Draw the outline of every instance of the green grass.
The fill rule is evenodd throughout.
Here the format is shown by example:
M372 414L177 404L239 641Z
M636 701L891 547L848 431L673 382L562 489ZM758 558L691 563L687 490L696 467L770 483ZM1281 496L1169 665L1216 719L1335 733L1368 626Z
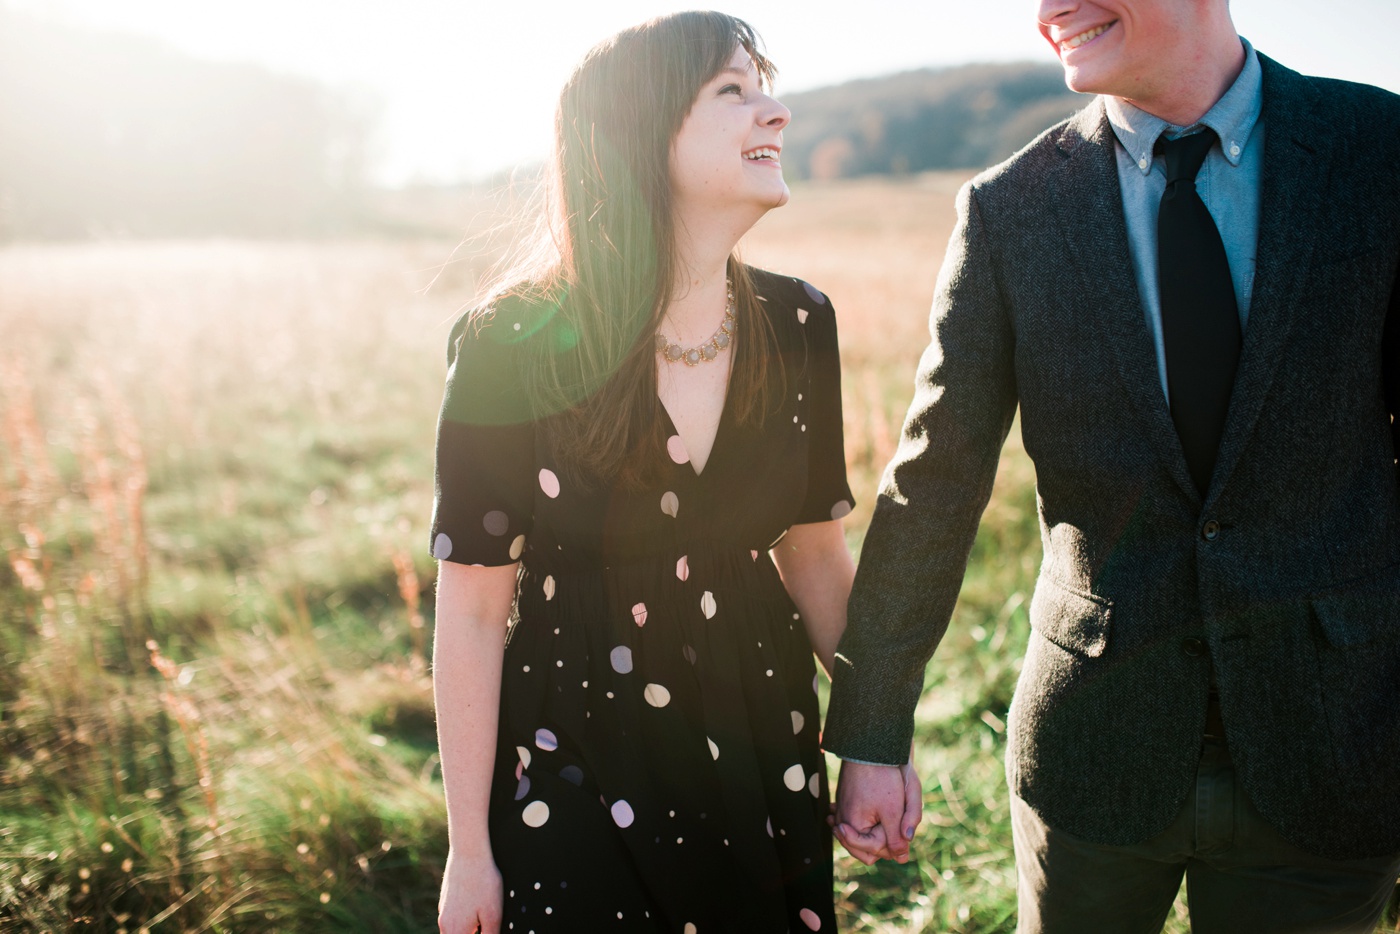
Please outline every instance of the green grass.
M424 548L431 501L432 442L448 322L476 285L474 263L453 263L424 294L450 243L223 244L10 247L0 258L0 568L0 932L431 932L447 839L425 656L429 635L414 602L430 603L433 566ZM931 666L918 712L916 764L924 782L927 816L908 865L865 866L841 856L834 885L844 931L1008 932L1014 929L1014 873L1002 763L1006 716L1028 630L1027 610L1040 554L1031 466L1013 431L975 547L954 622ZM755 253L842 248L853 260L817 277L842 314L849 470L860 507L848 522L857 549L907 402L939 233L891 233L926 250L928 267L881 269L909 284L867 291L858 271L898 249L866 233L846 243L835 219L825 240L803 246L801 218L759 240ZM919 197L946 212L948 187L827 191L818 204L831 219L868 210L882 197L914 222Z

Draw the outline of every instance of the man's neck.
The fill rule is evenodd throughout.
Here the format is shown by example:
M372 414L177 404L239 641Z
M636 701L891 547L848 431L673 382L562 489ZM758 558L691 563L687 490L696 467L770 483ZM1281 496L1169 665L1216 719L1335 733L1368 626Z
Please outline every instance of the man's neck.
M1146 95L1140 100L1124 96L1124 101L1175 126L1187 127L1196 124L1224 96L1240 75L1246 60L1245 48L1238 35L1231 30L1211 46L1200 48L1179 72L1180 77L1159 92Z

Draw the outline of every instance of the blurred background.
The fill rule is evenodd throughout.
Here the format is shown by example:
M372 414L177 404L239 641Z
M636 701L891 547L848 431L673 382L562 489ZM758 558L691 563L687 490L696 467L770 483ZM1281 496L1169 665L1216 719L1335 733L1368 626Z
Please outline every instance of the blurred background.
M600 38L681 4L279 0L219 4L166 0L0 0L0 932L432 932L446 840L429 671L434 565L428 552L433 439L448 331L512 233L547 149L555 95L576 61ZM756 26L781 70L777 91L794 113L782 160L794 197L745 238L747 261L811 280L830 295L841 323L847 466L859 506L846 521L849 546L858 553L881 471L895 448L959 184L1080 106L1035 28L1030 0L932 3L745 0L726 9ZM1015 925L1014 873L1001 754L1040 554L1033 467L1012 431L949 634L929 670L915 751L928 812L910 864L868 867L840 858L834 892L844 931L1012 932ZM1291 68L1400 89L1400 6L1389 0L1233 0L1240 33ZM1186 931L1184 892L1167 930Z
M338 4L325 0L250 0L236 5L147 0L5 0L0 3L0 239L239 234L278 235L377 230L389 219L412 222L381 198L385 191L477 185L545 157L556 90L588 47L617 29L682 5L621 0L598 4L440 2ZM779 88L795 114L783 165L793 181L982 166L999 161L1071 108L1049 50L1034 28L1032 2L912 3L877 0L854 8L826 0L804 4L799 15L775 0L750 0L738 12L760 30L781 70ZM1236 25L1261 50L1302 71L1400 88L1400 65L1388 47L1400 28L1400 7L1384 0L1346 0L1321 8L1298 0L1235 0Z

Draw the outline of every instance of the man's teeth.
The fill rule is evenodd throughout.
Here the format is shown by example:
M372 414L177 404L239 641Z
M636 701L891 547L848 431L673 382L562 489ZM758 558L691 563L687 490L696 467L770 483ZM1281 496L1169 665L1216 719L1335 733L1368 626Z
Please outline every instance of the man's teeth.
M745 154L745 158L751 160L770 159L777 160L778 156L778 150L767 148L761 148L749 152Z
M1066 40L1062 40L1060 43L1061 50L1066 51L1072 50L1097 37L1107 30L1113 24L1112 23L1099 26Z

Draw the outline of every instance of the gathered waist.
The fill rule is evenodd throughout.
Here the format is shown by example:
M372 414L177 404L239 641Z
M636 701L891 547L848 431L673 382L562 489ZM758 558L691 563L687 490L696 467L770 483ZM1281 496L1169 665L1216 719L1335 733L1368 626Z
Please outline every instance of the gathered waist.
M551 576L557 580L587 576L674 575L683 580L692 572L738 574L743 575L755 570L774 569L766 549L727 542L698 539L674 545L615 554L602 558L596 555L577 557L561 550L555 553L528 551L521 562L525 575L538 577Z
M766 552L734 546L716 546L706 542L706 547L659 552L629 560L591 566L553 567L546 562L525 560L517 593L520 615L592 618L601 610L610 616L644 612L639 608L684 607L707 613L715 602L728 598L790 609L791 603L774 564Z

